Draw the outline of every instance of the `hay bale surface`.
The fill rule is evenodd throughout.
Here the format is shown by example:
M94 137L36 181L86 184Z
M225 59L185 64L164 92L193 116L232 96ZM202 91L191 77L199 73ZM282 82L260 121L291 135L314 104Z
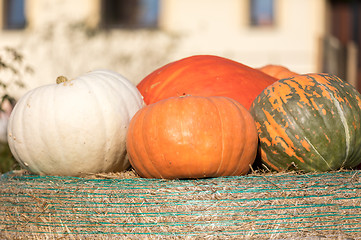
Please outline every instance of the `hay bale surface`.
M117 239L121 238L142 239L304 239L356 239L361 237L361 171L347 171L313 174L282 173L276 174L251 174L246 176L217 178L197 180L163 180L139 178L133 171L119 174L99 174L85 178L42 176L32 175L26 172L20 174L12 172L0 176L0 239Z

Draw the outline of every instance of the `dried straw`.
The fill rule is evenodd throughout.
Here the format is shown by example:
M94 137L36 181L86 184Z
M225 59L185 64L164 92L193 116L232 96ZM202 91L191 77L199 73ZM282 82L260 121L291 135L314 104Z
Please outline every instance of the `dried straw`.
M139 178L133 170L124 173L91 175L85 178L43 176L31 175L26 172L13 172L0 176L0 239L7 239L141 239L306 239L355 239L361 237L361 171L344 171L325 173L300 174L294 173L253 173L247 176L216 178L193 180L164 180Z

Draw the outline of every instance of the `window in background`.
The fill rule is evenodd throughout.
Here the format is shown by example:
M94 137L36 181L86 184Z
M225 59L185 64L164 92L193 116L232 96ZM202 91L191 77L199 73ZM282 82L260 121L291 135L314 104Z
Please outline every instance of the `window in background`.
M259 27L263 27L274 26L274 0L250 0L250 25L252 26Z
M6 29L21 29L25 28L26 23L25 12L24 0L4 0L4 6L3 11L4 23L3 28Z
M153 28L157 27L158 23L159 7L159 0L103 0L102 3L102 16L103 26L107 28Z

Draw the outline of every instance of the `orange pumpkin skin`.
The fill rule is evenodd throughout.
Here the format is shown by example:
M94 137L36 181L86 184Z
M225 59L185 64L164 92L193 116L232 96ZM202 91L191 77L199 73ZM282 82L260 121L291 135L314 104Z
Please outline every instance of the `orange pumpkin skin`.
M163 99L185 95L200 96L225 96L235 99L248 109L257 95L261 93L263 89L275 82L276 79L262 72L235 61L220 57L211 55L196 55L173 62L172 62L154 71L144 78L137 86L144 98L145 104L151 104Z
M253 119L248 110L236 101L225 97L210 97L187 96L166 99L147 106L138 111L130 123L127 136L127 150L130 162L133 167L140 176L148 178L182 179L187 178L197 178L242 175L248 173L249 167L255 160L258 144L257 130Z
M258 69L266 74L278 79L288 78L300 74L291 71L287 68L283 66L279 65L275 65L269 64L270 65L266 65Z

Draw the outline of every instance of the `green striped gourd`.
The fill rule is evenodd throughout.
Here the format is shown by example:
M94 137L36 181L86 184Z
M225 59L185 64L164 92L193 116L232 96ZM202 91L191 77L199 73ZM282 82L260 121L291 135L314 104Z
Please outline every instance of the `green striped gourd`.
M256 122L260 141L259 150L262 161L269 168L279 171L293 169L305 171L322 171L337 170L341 168L352 168L361 163L361 95L353 86L333 75L325 74L306 74L280 80L265 89L253 102L250 111Z

